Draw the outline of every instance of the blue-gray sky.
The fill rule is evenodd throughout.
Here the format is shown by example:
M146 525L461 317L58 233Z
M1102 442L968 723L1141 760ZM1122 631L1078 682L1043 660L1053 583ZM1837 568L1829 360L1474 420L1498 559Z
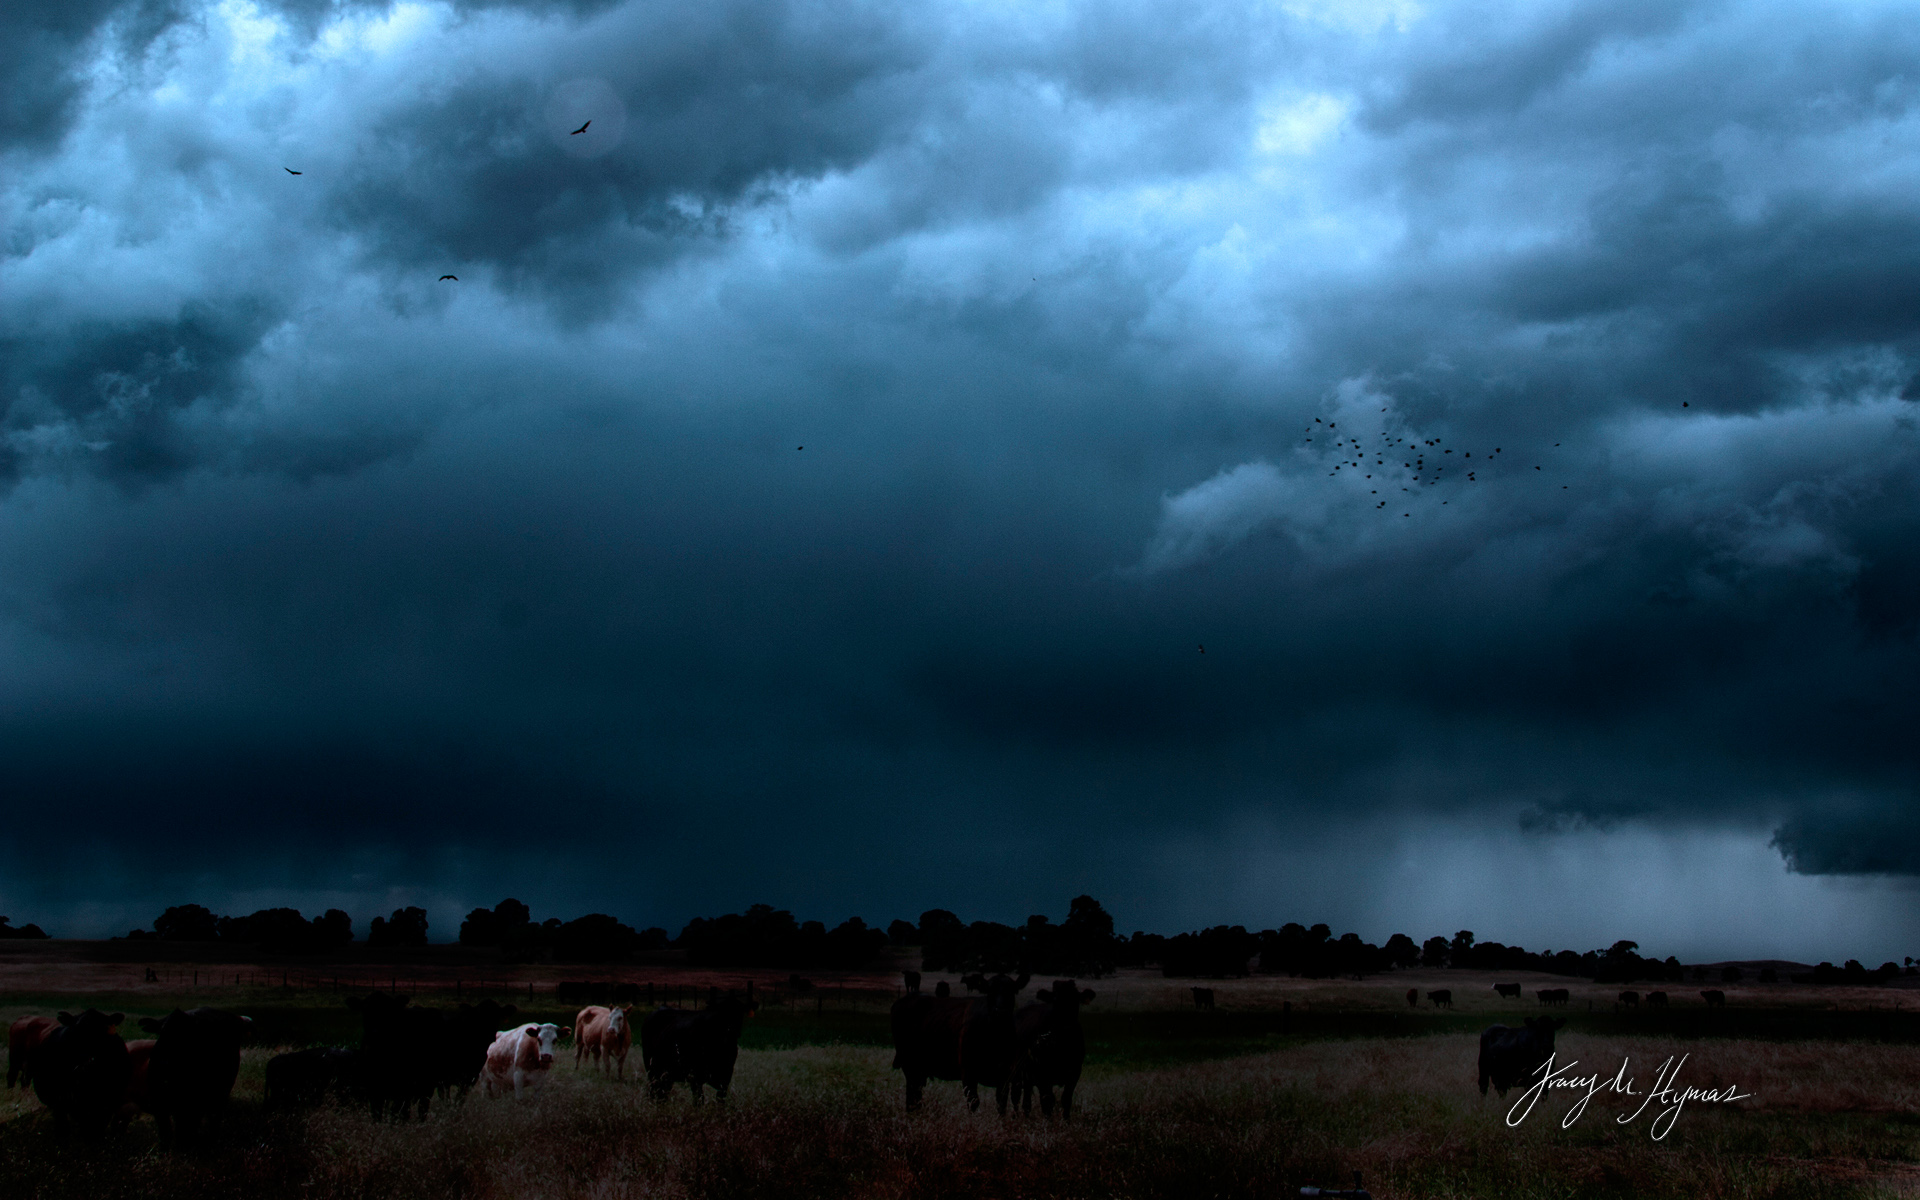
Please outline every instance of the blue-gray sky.
M931 906L1011 921L1093 892L1128 930L1321 920L1374 937L1442 932L1581 950L1622 936L1682 957L1897 958L1920 947L1916 636L1920 634L1920 27L1895 4L1259 2L897 5L755 1L420 4L22 0L0 55L0 762L0 911L71 933L119 932L187 899L219 908L427 905L445 935L466 906L516 894L542 914L600 910L663 926L765 900L820 918L912 916Z

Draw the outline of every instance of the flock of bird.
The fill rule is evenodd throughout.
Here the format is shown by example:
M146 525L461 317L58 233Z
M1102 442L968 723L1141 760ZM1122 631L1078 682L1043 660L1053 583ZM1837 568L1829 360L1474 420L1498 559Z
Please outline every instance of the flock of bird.
M1349 469L1363 471L1366 481L1374 481L1375 475L1368 467L1380 468L1380 486L1390 486L1391 459L1401 459L1400 469L1413 472L1399 491L1412 493L1419 487L1436 487L1442 483L1446 468L1445 457L1455 454L1455 447L1444 447L1442 438L1397 437L1385 429L1377 434L1377 443L1370 446L1359 437L1337 433L1338 423L1317 417L1305 430L1304 446L1313 447L1317 425L1321 427L1323 453L1330 445L1339 457L1328 477ZM1479 469L1464 465L1474 457L1472 451L1463 450L1455 463L1455 481L1463 474L1467 483L1476 483ZM1504 449L1496 446L1490 453L1482 451L1482 463L1493 463ZM1380 499L1374 506L1376 510L1386 510L1389 501ZM1381 487L1373 487L1369 494L1379 496ZM1430 468L1427 459L1430 450L1434 461ZM1536 463L1534 471L1544 470Z

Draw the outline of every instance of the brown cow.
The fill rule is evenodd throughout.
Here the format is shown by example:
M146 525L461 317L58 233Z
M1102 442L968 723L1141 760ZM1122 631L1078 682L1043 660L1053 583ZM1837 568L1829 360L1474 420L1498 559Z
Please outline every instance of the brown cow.
M1630 990L1619 993L1617 1003L1622 1006L1630 1008L1638 1008L1641 998L1638 992Z
M152 1051L158 1039L137 1039L126 1043L129 1063L129 1071L122 1103L117 1120L120 1125L126 1125L143 1112L150 1112L147 1081Z
M584 1057L590 1056L603 1072L611 1071L619 1078L624 1079L624 1063L631 1046L633 1033L629 1017L632 1005L621 1007L588 1006L577 1013L575 1028L576 1070Z
M1651 1008L1668 1008L1669 999L1667 993L1663 991L1649 992L1645 999L1647 1006Z
M1700 994L1709 1008L1724 1007L1726 1000L1724 991L1718 989L1702 990Z
M1017 996L1031 978L1023 971L1016 980L1001 974L989 979L973 974L962 981L984 995L977 997L930 997L920 994L903 996L892 1005L890 1020L896 1052L891 1066L904 1072L906 1079L906 1106L909 1111L919 1108L926 1079L960 1080L972 1111L979 1110L978 1086L986 1083L994 1087L998 1112L1005 1115L1011 1074L1018 1046L1014 1019Z
M1417 1009L1419 1001L1419 994L1418 989L1413 988L1409 988L1406 993L1406 998L1410 1008Z
M31 1086L29 1063L32 1053L60 1024L55 1018L40 1016L21 1017L11 1025L9 1033L9 1065L6 1080L7 1088Z

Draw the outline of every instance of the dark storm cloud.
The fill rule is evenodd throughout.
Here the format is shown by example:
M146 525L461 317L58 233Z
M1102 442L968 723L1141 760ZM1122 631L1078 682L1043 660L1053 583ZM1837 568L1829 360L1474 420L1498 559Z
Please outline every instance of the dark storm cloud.
M1165 848L1329 836L1341 821L1493 829L1534 849L1643 830L1735 829L1803 873L1911 873L1920 762L1909 745L1920 591L1912 49L1907 23L1867 10L1805 14L1710 6L1524 6L1497 20L1469 10L1099 6L934 14L847 5L308 6L270 35L205 10L156 75L185 101L103 89L9 182L5 431L14 487L3 511L0 730L13 806L88 807L105 833L12 861L21 895L70 897L106 853L128 896L286 887L378 907L395 888L476 904L533 877L551 899L654 923L763 898L884 918L936 904L1014 919L1088 888L1129 897L1136 926L1190 910ZM152 177L135 193L93 163L109 150ZM1333 452L1331 422L1379 454Z

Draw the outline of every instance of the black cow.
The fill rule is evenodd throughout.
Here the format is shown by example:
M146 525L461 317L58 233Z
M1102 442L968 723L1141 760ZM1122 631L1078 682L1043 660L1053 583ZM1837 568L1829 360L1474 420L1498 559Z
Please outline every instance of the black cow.
M1669 1000L1667 993L1663 991L1649 992L1645 998L1648 1008L1668 1008Z
M273 1057L266 1065L263 1104L263 1110L308 1107L321 1103L329 1091L347 1091L356 1087L358 1052L338 1047L321 1047L285 1053Z
M1724 1007L1726 1000L1724 991L1718 989L1702 990L1700 994L1709 1008Z
M938 998L946 998L950 997L951 991L951 986L948 981L942 980L936 983L934 995Z
M1016 980L1000 974L989 979L976 973L962 980L969 988L983 993L976 998L914 995L900 997L891 1008L890 1019L896 1053L891 1065L905 1073L907 1108L911 1112L919 1107L927 1078L961 1081L971 1110L978 1111L980 1084L994 1086L998 1112L1005 1114L1013 1061L1018 1048L1014 1017L1016 999L1031 977L1023 971Z
M419 1033L432 1038L433 1081L436 1092L444 1098L463 1100L476 1082L485 1063L488 1050L500 1030L513 1024L518 1012L517 1006L500 1004L490 999L475 1005L461 1004L454 1012L434 1015L439 1018L437 1029L428 1029L424 1023Z
M1566 1006L1569 1001L1569 993L1566 988L1536 990L1536 996L1540 1004L1546 1006Z
M1565 1024L1564 1020L1546 1017L1526 1018L1523 1029L1515 1029L1500 1025L1491 1026L1481 1034L1478 1066L1480 1093L1485 1096L1490 1080L1502 1097L1518 1082L1532 1076L1554 1053L1554 1032Z
M409 1006L411 997L375 992L363 997L349 997L347 1005L361 1013L363 1026L357 1088L377 1121L390 1111L397 1119L406 1120L416 1105L421 1119L425 1120L442 1065L438 1060L441 1014Z
M52 1030L33 1050L27 1066L38 1099L53 1113L57 1126L71 1124L85 1137L102 1133L122 1105L130 1070L127 1046L116 1030L125 1019L122 1013L105 1014L90 1008L77 1015L65 1012L58 1013L59 1028Z
M921 972L914 970L902 970L904 990L907 994L916 994L920 992L922 977Z
M1451 1009L1452 1005L1452 998L1450 989L1440 989L1427 992L1427 998L1432 1005L1437 1008L1443 1007Z
M1517 983L1496 984L1492 987L1500 997L1516 999L1521 995L1521 985Z
M1075 980L1056 980L1052 988L1036 992L1038 1003L1022 1007L1015 1015L1017 1050L1011 1081L1016 1109L1030 1114L1033 1094L1038 1091L1043 1116L1052 1116L1054 1086L1061 1087L1060 1104L1062 1119L1071 1119L1072 1098L1085 1064L1085 1040L1079 1017L1079 1008L1095 1000L1095 991L1078 989Z
M649 1015L640 1027L642 1055L653 1100L666 1101L675 1082L687 1082L696 1104L703 1100L703 1086L712 1085L718 1101L726 1100L735 1067L743 1024L758 1008L754 1000L729 994L698 1013L666 1006Z
M1621 1006L1638 1009L1641 997L1637 991L1627 990L1618 994L1617 1003Z
M1211 1010L1215 1008L1215 996L1214 989L1210 988L1192 987L1191 990L1194 1002L1197 1009Z
M158 1037L148 1065L145 1107L154 1115L161 1145L169 1145L177 1138L188 1143L199 1140L203 1119L208 1137L214 1132L230 1098L238 1074L241 1045L252 1019L213 1008L201 1007L186 1012L177 1008L164 1019L142 1018L140 1026Z

